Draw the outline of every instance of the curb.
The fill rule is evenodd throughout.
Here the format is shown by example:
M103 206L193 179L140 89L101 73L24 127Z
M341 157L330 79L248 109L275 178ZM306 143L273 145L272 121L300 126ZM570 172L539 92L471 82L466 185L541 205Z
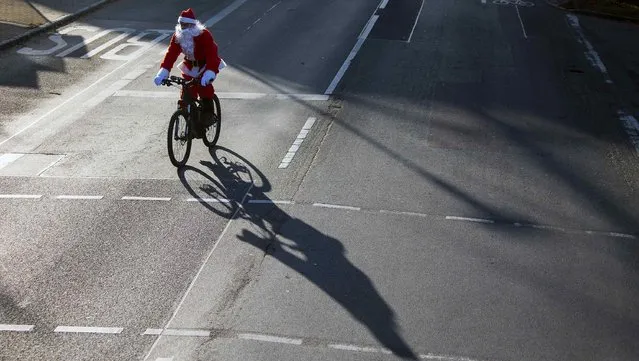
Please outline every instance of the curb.
M589 10L571 9L567 9L548 0L544 1L549 5L560 10L577 14L581 14L591 16L612 20L627 22L639 25L639 18L632 18L616 15Z
M70 14L64 16L52 22L27 31L22 34L0 43L0 51L18 44L34 36L68 24L80 17L98 9L103 6L118 0L100 0L95 3Z

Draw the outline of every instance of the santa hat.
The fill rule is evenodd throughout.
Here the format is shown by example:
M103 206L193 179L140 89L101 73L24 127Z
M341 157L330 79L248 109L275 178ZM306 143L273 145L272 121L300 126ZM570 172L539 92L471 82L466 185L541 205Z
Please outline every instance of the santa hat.
M196 18L192 9L188 8L187 10L182 11L178 19L179 24L180 23L186 23L195 24L197 23Z

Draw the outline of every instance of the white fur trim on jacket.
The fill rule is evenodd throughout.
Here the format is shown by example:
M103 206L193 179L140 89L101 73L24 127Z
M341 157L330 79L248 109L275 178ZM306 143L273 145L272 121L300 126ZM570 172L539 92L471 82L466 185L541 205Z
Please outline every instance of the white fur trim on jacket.
M199 67L194 67L190 69L189 69L187 64L185 62L181 62L177 67L182 73L191 77L196 78L200 76L204 71L205 70L204 68L200 69Z
M180 16L179 18L178 16L178 23L183 23L196 24L197 22L197 20L195 19L188 18Z

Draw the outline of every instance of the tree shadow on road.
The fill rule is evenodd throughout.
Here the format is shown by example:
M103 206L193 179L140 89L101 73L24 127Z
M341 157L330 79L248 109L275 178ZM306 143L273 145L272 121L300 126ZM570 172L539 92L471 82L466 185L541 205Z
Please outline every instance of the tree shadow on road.
M380 294L369 277L364 273L346 257L346 250L340 241L323 233L302 219L296 218L270 199L267 194L271 189L270 183L263 173L240 155L222 146L210 151L214 162L200 162L208 168L205 175L217 192L221 190L235 205L227 209L235 209L230 218L239 218L249 221L256 229L244 229L236 238L253 246L289 268L297 272L328 295L347 311L359 322L366 327L385 348L397 356L407 359L419 359L400 334L393 310ZM186 187L192 191L194 187L189 185L189 180L181 174L181 178ZM220 215L216 208L212 209L209 203L204 203L205 207ZM243 197L237 198L237 189L245 190ZM252 186L246 187L248 181Z

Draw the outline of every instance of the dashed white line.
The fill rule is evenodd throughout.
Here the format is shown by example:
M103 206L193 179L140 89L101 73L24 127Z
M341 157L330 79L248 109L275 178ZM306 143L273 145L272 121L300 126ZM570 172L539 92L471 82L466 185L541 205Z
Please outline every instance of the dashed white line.
M284 200L262 200L257 199L253 200L249 200L248 203L251 204L296 204L292 201Z
M7 324L0 324L0 331L19 332L30 332L34 329L34 325L27 325Z
M166 336L195 337L211 337L211 331L207 330L185 329L147 329L142 335L153 335L157 336L161 335Z
M350 210L359 211L362 209L359 207L347 206L343 205L339 205L320 203L313 203L313 206L320 207L337 209L341 209Z
M586 38L580 25L579 20L577 16L573 14L566 14L569 23L573 28L576 31L578 40L581 43L586 47L587 51L585 52L586 58L590 61L591 65L599 70L604 76L606 83L612 84L613 83L609 75L606 67L591 43Z
M39 199L43 196L42 195L30 194L0 194L0 198L11 199Z
M238 338L258 341L287 344L300 345L302 344L303 340L298 338L292 338L282 337L267 335L260 334L242 333L243 334L238 334Z
M446 216L445 219L449 220L464 221L480 223L492 224L496 222L494 220L475 218L466 217L450 216Z
M169 201L172 199L169 197L148 197L130 196L124 196L120 199L125 200L145 201Z
M404 211L399 211L383 210L379 210L379 213L386 214L402 215L411 216L424 217L428 217L429 215L421 213Z
M279 169L283 169L289 166L304 140L306 138L312 127L316 121L316 117L309 117L291 146L278 167Z
M329 344L328 347L331 348L340 350L357 352L372 353L378 353L393 354L390 350L372 347L361 346L346 344Z
M85 333L108 334L118 334L122 332L124 328L112 327L93 327L71 326L58 326L53 332L60 333Z
M378 9L384 9L388 3L390 1L388 0L382 0L381 4L378 7Z
M189 198L185 200L188 202L196 202L215 203L229 203L233 202L229 199L208 198L207 198Z
M619 111L618 114L624 128L629 137L631 142L634 146L636 151L636 155L639 155L639 123L636 118L622 111Z
M428 360L453 361L478 361L478 360L465 357L459 357L442 355L430 354L420 354L419 356L421 359Z
M80 195L79 195L59 195L55 197L56 199L65 200L99 200L103 199L103 196Z

